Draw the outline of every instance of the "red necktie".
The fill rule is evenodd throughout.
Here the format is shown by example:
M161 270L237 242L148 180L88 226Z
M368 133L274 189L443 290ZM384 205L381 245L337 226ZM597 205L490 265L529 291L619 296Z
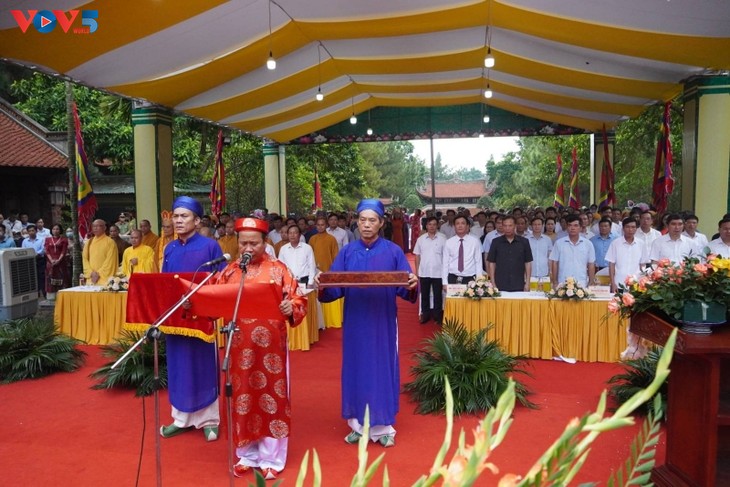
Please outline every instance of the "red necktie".
M463 238L461 238L460 241L458 256L458 270L459 272L463 272L464 268L464 255Z

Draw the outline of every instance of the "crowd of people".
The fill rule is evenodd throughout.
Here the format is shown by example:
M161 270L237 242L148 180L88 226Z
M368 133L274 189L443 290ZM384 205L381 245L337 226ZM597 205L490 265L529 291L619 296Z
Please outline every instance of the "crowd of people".
M82 243L83 277L88 284L104 285L116 273L194 271L204 264L229 253L229 264L221 263L215 285L241 282L274 283L282 287L281 320L240 320L238 333L232 336L234 442L238 459L233 472L239 476L256 467L270 480L285 467L290 427L286 342L287 326L297 326L306 314L307 298L317 300L321 328L343 327L342 415L351 430L344 441L356 444L364 434L365 406L369 407L371 426L368 439L387 447L394 446L400 386L396 297L416 303L420 286L420 323L443 321L443 295L449 284L465 284L485 274L501 291L527 291L534 279L554 286L572 277L583 286L593 283L598 273L608 276L612 290L645 265L664 259L677 263L687 256L730 255L730 215L724 215L718 225L718 234L709 238L697 231L698 217L690 213L671 213L658 217L648 207L616 208L539 208L471 211L464 208L408 213L397 207L387 212L379 200L362 200L355 211L283 216L257 209L248 216L224 213L215 218L205 214L199 201L185 196L176 199L171 212L162 213L160 236L154 233L148 220L140 220L138 229L132 213L124 212L112 226L99 218L92 223L90 237ZM168 380L173 422L159 431L166 439L191 430L202 430L205 441L217 440L219 423L217 350L214 345L189 336L172 334L167 337ZM42 220L24 224L13 215L0 221L0 246L33 247L42 262L48 291L70 286L69 259L71 244L59 224L46 231ZM408 271L408 282L391 287L318 286L322 271L369 272ZM415 273L405 257L409 251L415 255ZM242 272L242 256L249 258L247 272ZM186 313L195 317L195 310L186 302Z

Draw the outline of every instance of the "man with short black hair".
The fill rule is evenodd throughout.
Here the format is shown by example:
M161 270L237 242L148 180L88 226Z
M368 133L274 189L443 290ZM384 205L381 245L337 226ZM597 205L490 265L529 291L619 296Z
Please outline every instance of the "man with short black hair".
M698 256L701 254L700 250L691 239L682 235L684 227L684 221L681 215L674 213L667 216L668 233L657 238L653 243L651 247L650 256L652 263L656 263L662 259L668 259L674 264L680 264L686 256Z
M480 240L469 234L469 224L466 216L458 215L454 221L456 235L448 239L444 247L442 269L442 282L445 290L447 284L465 284L484 274Z
M661 236L661 233L653 227L653 214L647 210L641 213L639 217L639 227L634 237L643 242L647 249L647 253L650 253L654 241Z
M487 258L488 273L492 282L502 291L512 292L523 291L529 291L532 262L533 258L529 241L524 237L515 234L515 217L507 216L503 219L502 226L504 234L496 238L492 242Z
M557 288L559 284L565 281L567 277L573 277L579 285L586 286L594 281L595 273L595 250L590 241L581 235L581 225L579 217L573 214L566 217L567 236L556 241L549 259L551 263L551 275L553 288Z
M539 217L534 217L531 223L532 233L527 238L530 244L533 260L531 268L531 277L542 278L549 278L550 272L549 256L553 247L553 243L550 237L543 234L544 223L543 219Z
M349 238L346 232L343 228L339 227L339 216L335 213L330 213L327 218L328 225L329 225L326 231L336 239L338 246L340 250L349 243Z
M689 214L684 217L684 230L682 235L690 239L698 249L703 249L709 244L707 237L703 234L697 231L698 222L699 220L697 216L693 214Z
M609 265L608 264L605 259L606 254L611 243L616 237L611 231L612 225L610 218L606 217L602 217L598 224L599 234L593 236L590 240L594 247L596 259L596 271L600 271Z
M419 236L414 246L413 252L415 256L415 267L420 286L421 310L419 322L423 324L432 318L439 325L442 321L443 316L442 289L443 284L442 277L443 250L447 239L442 233L438 232L438 221L436 217L427 217L426 222L426 233ZM433 307L430 306L433 297Z
M440 227L439 231L444 234L444 236L448 239L455 235L454 221L456 216L456 212L452 209L448 209L446 212L446 220Z
M719 232L719 237L709 243L710 253L716 254L726 258L730 258L730 218L726 217L718 222Z

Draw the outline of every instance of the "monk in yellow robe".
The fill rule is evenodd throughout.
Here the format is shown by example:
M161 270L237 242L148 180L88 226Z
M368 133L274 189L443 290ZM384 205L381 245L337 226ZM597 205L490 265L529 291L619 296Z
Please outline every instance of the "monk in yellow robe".
M83 262L83 272L88 284L103 286L107 284L108 279L116 274L118 267L118 252L116 243L106 235L106 224L104 220L97 219L92 224L92 231L93 237L88 240L84 246L82 254Z
M328 225L326 218L322 217L316 220L317 233L310 238L309 244L313 250L318 271L327 272L332 264L339 251L338 240L326 231ZM343 320L343 316L344 308L343 303L344 297L329 303L321 303L321 313L318 313L318 317L322 317L324 326L328 328L341 328Z
M238 259L239 249L238 242L238 238L235 231L235 221L230 220L225 223L225 234L217 240L224 254L230 254L232 262Z
M148 246L152 249L155 249L157 242L159 238L155 233L151 231L151 223L147 220L141 220L140 225L140 229L142 233L142 244Z
M162 265L164 260L164 250L166 246L176 238L172 218L163 216L161 225L162 229L161 235L160 235L154 248L155 257L155 261L157 265L157 270L162 269Z
M140 230L131 230L130 237L132 246L125 249L123 256L122 267L122 273L129 277L135 272L148 273L157 272L157 265L152 248L142 244L142 234Z

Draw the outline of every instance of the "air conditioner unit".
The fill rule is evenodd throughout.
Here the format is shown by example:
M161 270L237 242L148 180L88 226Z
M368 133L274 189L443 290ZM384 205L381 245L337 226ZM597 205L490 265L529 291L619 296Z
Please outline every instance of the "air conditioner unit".
M0 249L0 321L12 320L33 315L38 311L38 286L36 268L36 252L31 248Z

